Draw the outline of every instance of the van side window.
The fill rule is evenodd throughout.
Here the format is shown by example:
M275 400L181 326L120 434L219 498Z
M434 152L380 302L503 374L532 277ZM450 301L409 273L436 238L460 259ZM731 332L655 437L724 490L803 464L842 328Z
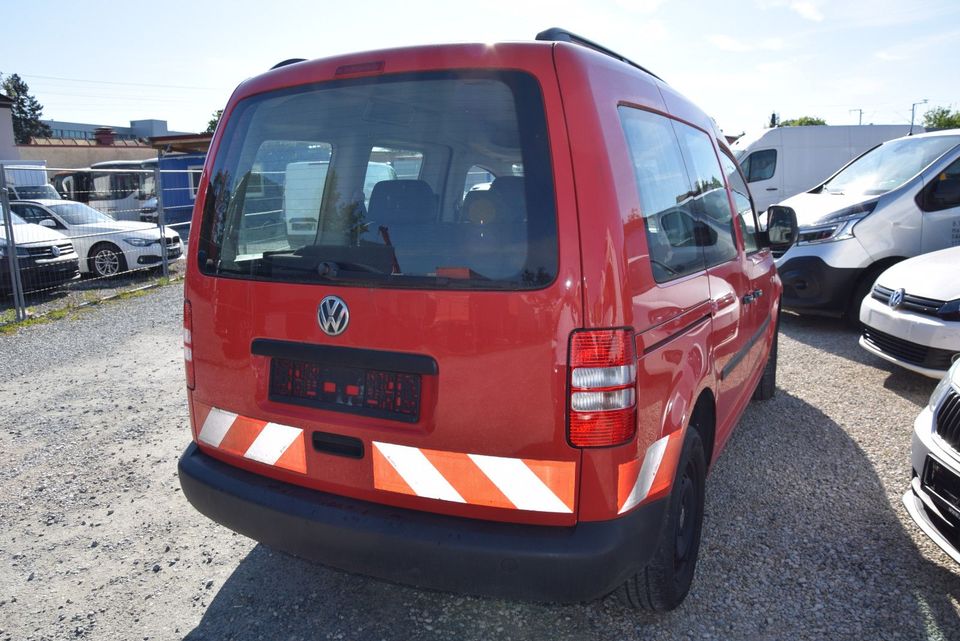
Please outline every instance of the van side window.
M710 137L702 131L678 122L673 122L681 144L687 169L691 182L690 199L701 223L697 232L697 242L703 249L705 262L708 267L724 263L737 257L737 247L733 223L733 218L720 165Z
M755 213L749 191L733 159L724 152L720 155L721 165L731 191L736 211L736 223L740 228L744 243L745 252L750 255L760 249L755 236L757 227Z
M743 171L747 177L747 182L755 182L772 178L776 170L777 158L777 151L773 149L756 151L748 155L742 164Z
M960 206L960 159L949 165L946 169L935 176L924 189L919 200L923 211L937 211Z
M671 119L630 107L619 107L621 120L630 154L641 205L653 274L656 282L664 282L704 269L703 253L696 240L697 217L691 196L691 187L680 148Z

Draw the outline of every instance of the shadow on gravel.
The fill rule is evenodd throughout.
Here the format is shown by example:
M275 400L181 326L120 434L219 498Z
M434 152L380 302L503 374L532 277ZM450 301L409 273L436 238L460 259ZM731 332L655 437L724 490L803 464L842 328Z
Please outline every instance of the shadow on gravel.
M569 607L507 602L422 591L337 572L257 546L240 564L212 600L198 626L186 638L191 641L233 639L550 639L819 639L951 639L960 636L960 622L951 599L960 601L960 576L923 558L901 523L903 512L898 495L888 495L870 460L843 429L816 408L780 390L775 400L751 406L709 478L706 521L700 564L692 593L678 611L658 617L631 612L614 599Z
M801 316L787 312L781 316L780 333L803 344L822 350L841 358L889 373L883 384L884 388L916 404L918 408L923 406L936 384L933 380L900 367L873 355L862 348L859 344L860 330L850 326L842 319L812 316Z

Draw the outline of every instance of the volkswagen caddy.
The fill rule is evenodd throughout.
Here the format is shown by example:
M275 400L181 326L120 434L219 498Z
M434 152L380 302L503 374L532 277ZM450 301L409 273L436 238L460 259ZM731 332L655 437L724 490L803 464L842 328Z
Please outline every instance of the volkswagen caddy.
M738 165L711 119L650 72L590 41L555 28L526 43L426 46L285 63L240 85L224 110L201 180L190 241L184 304L185 365L194 439L178 465L185 497L205 516L267 545L341 569L422 587L510 598L574 602L602 597L621 586L633 606L662 610L679 606L691 586L699 548L707 473L751 398L774 394L780 285L769 246L770 238L789 239L796 227L786 210L761 232ZM284 203L315 202L310 236L292 234ZM366 198L367 172L378 163L390 164L397 177L377 181ZM304 180L303 163L325 163L316 181ZM472 175L492 175L488 190L470 189Z

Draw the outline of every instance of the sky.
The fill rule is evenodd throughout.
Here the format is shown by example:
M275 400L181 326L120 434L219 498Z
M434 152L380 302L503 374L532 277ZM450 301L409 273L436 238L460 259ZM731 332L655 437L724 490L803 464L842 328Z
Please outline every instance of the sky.
M467 3L408 0L365 0L350 2L271 0L128 2L36 0L0 4L5 29L0 44L0 74L19 73L44 107L43 118L126 127L132 119L161 119L174 131L203 131L213 111L223 107L235 85L287 58L313 58L388 47L449 42L492 42L530 39L546 27L563 27L594 40L650 69L705 110L729 136L763 127L774 111L784 120L805 115L824 117L828 124L858 124L861 108L863 124L910 123L912 102L930 101L917 107L917 120L932 105L960 109L960 72L956 46L960 39L960 3L956 0L713 0L483 0Z

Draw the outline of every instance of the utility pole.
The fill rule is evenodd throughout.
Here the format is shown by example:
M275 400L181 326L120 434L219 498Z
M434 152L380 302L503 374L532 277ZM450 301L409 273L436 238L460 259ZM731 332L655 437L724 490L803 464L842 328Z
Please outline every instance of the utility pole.
M913 103L911 107L911 117L910 130L909 134L912 136L915 117L915 107L922 104L926 104L928 101L928 99L923 99L919 102Z
M858 125L862 125L862 118L864 110L862 109L850 109L849 111L850 113L854 112L858 112L859 116L858 121Z

